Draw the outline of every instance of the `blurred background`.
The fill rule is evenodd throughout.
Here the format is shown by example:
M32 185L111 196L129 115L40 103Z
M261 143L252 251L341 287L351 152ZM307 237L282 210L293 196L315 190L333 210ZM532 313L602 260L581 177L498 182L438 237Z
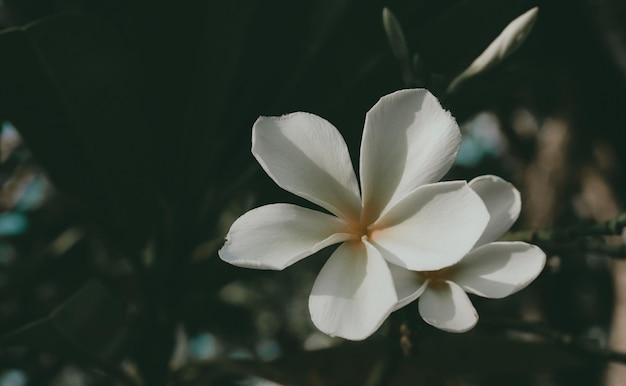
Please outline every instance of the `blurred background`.
M391 0L387 1L315 0L150 1L142 0L0 0L0 337L0 386L49 385L526 385L626 385L626 366L612 363L554 340L501 326L498 318L540 322L591 347L626 351L626 268L620 235L603 240L610 248L588 248L577 242L549 246L547 268L530 287L504 300L472 299L483 321L469 334L444 334L422 323L414 303L395 315L368 341L356 343L331 338L315 330L308 315L307 298L315 276L333 249L325 250L281 272L242 270L223 263L216 254L232 221L250 208L273 202L309 203L278 188L250 156L250 129L258 115L279 115L295 111L309 111L330 120L344 136L356 165L365 113L380 97L408 85L386 37L381 18L383 7L391 9L402 27L410 53L418 54L419 85L429 87L458 120L464 135L458 160L446 179L469 179L482 174L496 174L512 182L522 193L523 213L514 229L532 229L610 220L622 212L626 188L624 137L626 117L626 3L620 0ZM445 87L464 70L514 18L539 5L537 20L522 46L495 66L463 82L452 94ZM398 322L408 323L413 350L408 358L401 356Z

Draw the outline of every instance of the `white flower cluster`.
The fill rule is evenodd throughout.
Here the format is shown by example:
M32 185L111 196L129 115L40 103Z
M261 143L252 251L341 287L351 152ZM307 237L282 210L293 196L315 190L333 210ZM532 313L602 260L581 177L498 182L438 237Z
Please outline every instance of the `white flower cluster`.
M260 117L253 126L252 152L265 171L280 187L326 209L329 214L289 204L271 204L251 210L235 221L219 254L222 260L240 267L280 270L328 246L340 243L321 270L312 288L309 305L312 321L324 333L353 340L365 339L378 329L391 312L419 298L419 313L426 322L445 331L463 332L477 324L478 316L466 292L489 298L501 298L520 290L533 281L545 266L545 254L536 246L521 242L494 242L517 220L521 205L519 192L510 184L495 176L481 176L469 182L461 181L438 182L450 168L460 147L461 135L455 120L426 89L409 89L395 92L380 99L366 115L360 154L360 187L357 180L345 142L333 124L315 115L301 112L278 117Z

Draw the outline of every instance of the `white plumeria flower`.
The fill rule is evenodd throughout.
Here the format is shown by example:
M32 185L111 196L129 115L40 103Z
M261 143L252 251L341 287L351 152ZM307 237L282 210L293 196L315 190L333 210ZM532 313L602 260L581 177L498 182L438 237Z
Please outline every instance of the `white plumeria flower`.
M524 288L542 272L546 259L545 253L537 246L523 242L494 242L508 230L518 218L521 208L520 194L514 186L498 177L487 175L473 179L468 185L483 199L490 214L490 221L474 248L456 264L440 270L416 272L392 265L390 266L399 299L396 309L403 307L419 297L419 313L426 322L442 330L453 332L464 332L474 327L478 320L478 315L466 292L489 298L503 298Z
M221 259L234 265L251 268L280 270L332 244L341 243L324 265L313 286L309 301L312 320L319 329L327 334L353 340L364 339L376 331L393 309L398 299L386 260L409 269L421 271L437 270L458 262L475 244L489 220L489 215L480 197L463 181L436 183L451 167L460 146L460 131L455 121L431 93L421 88L395 92L380 99L366 115L360 158L361 190L357 181L344 140L332 124L313 114L298 112L279 117L260 117L252 128L252 153L269 176L282 188L328 210L333 215L289 204L272 204L250 210L234 222L219 253Z

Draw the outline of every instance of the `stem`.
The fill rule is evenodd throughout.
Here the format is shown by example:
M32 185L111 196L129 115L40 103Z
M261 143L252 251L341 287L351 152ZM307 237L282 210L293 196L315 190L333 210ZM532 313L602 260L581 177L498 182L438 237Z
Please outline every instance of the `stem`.
M402 363L403 359L410 357L412 345L410 337L411 333L407 322L406 307L391 314L390 318L391 324L391 329L387 338L386 346L388 351L376 365L371 374L367 382L367 386L383 386L391 383L398 367Z
M597 360L626 363L626 353L604 348L589 340L579 337L574 336L552 329L544 323L538 322L531 322L509 319L500 319L496 320L482 320L481 324L496 328L520 331L535 334L555 343L571 352Z
M139 329L140 329L136 362L145 385L157 386L166 384L169 367L169 363L175 343L175 329L179 321L179 306L182 293L182 272L187 261L185 257L191 255L185 247L184 240L180 234L176 232L173 224L177 223L174 213L165 205L163 227L155 237L154 255L151 263L141 271L143 297L140 309Z
M589 252L596 252L604 254L616 259L626 259L626 245L619 245L605 244L604 242L596 240L587 240L581 244L583 249Z
M605 222L597 223L584 223L562 228L550 227L543 228L536 230L525 230L514 232L509 232L500 238L501 241L523 241L533 243L548 249L563 247L573 247L588 252L597 252L618 259L626 259L626 245L619 245L607 244L597 237L602 236L608 236L621 235L626 225L626 211L613 219Z
M568 242L582 237L599 236L620 235L626 226L626 211L615 218L605 222L590 224L580 224L563 228L555 228L549 227L536 230L527 230L514 232L510 232L504 235L501 240L513 241L513 240L530 242L535 243L551 243Z

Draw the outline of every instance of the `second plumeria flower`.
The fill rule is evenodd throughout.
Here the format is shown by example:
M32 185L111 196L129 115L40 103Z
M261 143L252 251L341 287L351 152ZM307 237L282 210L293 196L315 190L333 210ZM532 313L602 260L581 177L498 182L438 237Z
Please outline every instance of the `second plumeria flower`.
M279 117L260 117L253 126L251 151L267 174L282 188L328 210L333 215L289 204L270 204L249 211L235 221L219 254L224 261L241 267L280 270L330 245L341 243L325 264L314 283L309 300L309 308L313 322L322 332L353 340L362 340L375 332L395 307L398 300L391 273L385 260L414 271L435 271L456 263L475 245L489 221L488 211L479 196L464 181L436 182L449 170L459 149L461 136L455 120L427 90L411 89L395 92L380 99L366 115L360 154L360 190L344 139L331 123L313 114L299 112Z
M469 186L483 199L490 214L490 221L474 248L456 264L441 270L422 272L413 272L400 267L390 266L399 299L396 308L400 308L419 297L418 309L421 316L428 323L440 329L451 332L464 332L474 327L478 320L478 315L466 292L488 298L503 298L519 291L532 282L543 270L546 260L546 255L539 247L523 242L495 241L507 231L518 218L521 208L520 194L513 185L495 176L487 175L478 177L469 182Z

